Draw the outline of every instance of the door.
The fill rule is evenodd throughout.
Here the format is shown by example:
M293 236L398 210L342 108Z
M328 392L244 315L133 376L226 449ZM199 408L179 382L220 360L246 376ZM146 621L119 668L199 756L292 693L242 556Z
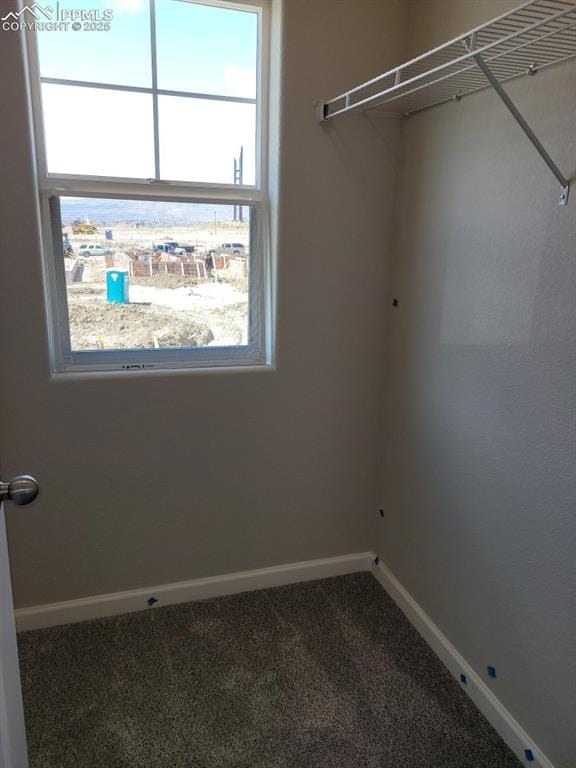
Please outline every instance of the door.
M0 70L11 75L0 77L0 103L3 109L2 139L0 143L0 167L2 171L0 182L0 283L5 291L0 307L0 357L3 361L0 400L0 448L5 466L18 467L29 459L37 464L33 452L40 426L32 434L22 420L23 409L28 409L35 398L21 395L23 384L31 376L29 369L38 355L28 352L28 360L17 359L19 349L24 355L31 346L22 330L22 316L18 314L14 293L18 290L27 313L36 311L40 301L25 286L32 286L31 274L40 248L34 237L35 196L30 158L31 142L27 139L26 85L23 52L23 35L2 30L0 34ZM26 525L32 518L24 511L12 505L24 501L19 492L26 488L28 478L20 478L18 482L0 484L0 768L28 768L28 763L16 639L12 585L7 539L5 512L18 524L20 514L27 518ZM17 0L2 2L0 16L21 10ZM8 359L14 359L13 367L5 364ZM18 210L22 218L18 222Z
M6 532L3 500L8 499L20 505L30 503L37 496L38 486L31 477L22 476L9 483L0 483L0 768L27 768L28 764L19 668L10 571Z

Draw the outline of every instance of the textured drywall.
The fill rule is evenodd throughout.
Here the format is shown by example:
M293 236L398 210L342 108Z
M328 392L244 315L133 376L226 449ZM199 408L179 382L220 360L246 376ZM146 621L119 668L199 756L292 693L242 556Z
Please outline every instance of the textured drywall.
M277 370L253 373L212 373L50 382L37 225L25 107L25 89L17 38L3 32L0 53L2 76L0 279L3 291L0 314L2 374L0 380L2 475L29 472L37 476L43 489L35 506L7 511L16 605L21 607L150 585L365 550L370 546L370 510L378 504L378 425L384 376L381 336L389 222L387 214L395 176L397 124L351 119L325 129L315 122L313 103L398 61L403 40L403 5L400 1L343 3L330 0L286 0L280 53L278 35L274 40L275 71L282 67L279 99L281 114L280 157L273 164L273 202L278 215L277 286Z
M489 685L558 768L574 768L576 757L574 718L576 711L576 514L576 195L568 208L558 208L559 186L494 94L486 92L414 117L404 123L397 214L398 228L389 298L398 297L399 307L389 309L387 400L383 493L384 519L378 519L377 550L385 562L456 647L484 677L487 664L496 666L497 678ZM507 88L567 176L576 173L576 64L569 64L514 83ZM411 50L414 54L511 7L509 2L412 2Z

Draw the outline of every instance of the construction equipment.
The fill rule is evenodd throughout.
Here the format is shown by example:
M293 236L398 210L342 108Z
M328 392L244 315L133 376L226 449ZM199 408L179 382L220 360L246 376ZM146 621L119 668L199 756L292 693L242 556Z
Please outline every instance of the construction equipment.
M69 237L67 233L63 231L63 246L64 256L69 258L73 256L73 249L70 242Z
M77 219L72 222L72 230L73 234L78 235L94 235L97 231L97 227L91 223L88 219L81 220Z

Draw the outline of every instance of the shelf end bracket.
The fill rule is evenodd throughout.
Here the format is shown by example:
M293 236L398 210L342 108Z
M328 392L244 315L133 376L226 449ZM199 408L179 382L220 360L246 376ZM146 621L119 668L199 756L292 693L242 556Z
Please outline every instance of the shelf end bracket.
M320 100L315 100L314 105L315 110L316 118L319 123L327 122L328 118L328 104Z
M570 182L561 172L524 118L492 72L480 54L473 55L473 57L477 65L522 129L536 150L559 182L561 186L559 202L559 206L566 206L568 202L570 187Z

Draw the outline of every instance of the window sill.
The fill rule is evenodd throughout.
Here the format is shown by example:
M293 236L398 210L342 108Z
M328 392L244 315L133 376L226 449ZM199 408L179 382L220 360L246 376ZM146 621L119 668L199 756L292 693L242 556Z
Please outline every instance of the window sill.
M151 369L140 369L118 370L53 372L50 377L50 381L58 383L81 381L92 381L96 379L113 380L140 378L153 378L158 379L177 376L218 375L268 373L275 373L277 369L275 364L262 363L257 365L217 366Z

